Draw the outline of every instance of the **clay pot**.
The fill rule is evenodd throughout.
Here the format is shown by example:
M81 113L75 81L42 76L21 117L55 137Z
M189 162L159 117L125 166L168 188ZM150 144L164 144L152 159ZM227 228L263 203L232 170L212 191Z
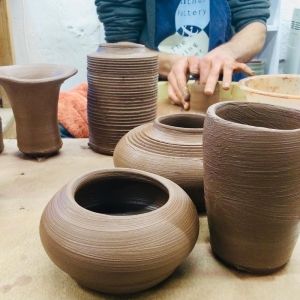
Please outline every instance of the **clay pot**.
M3 140L2 125L2 121L0 117L0 153L2 153L4 148Z
M190 94L190 110L194 112L201 112L206 113L207 110L209 106L216 103L220 101L220 85L219 83L217 84L213 94L208 96L209 95L205 95L204 90L205 86L196 82L195 83L188 86Z
M0 67L0 83L4 88L8 95L13 111L16 122L17 138L19 150L24 153L31 156L47 156L56 153L62 147L62 142L59 133L58 126L57 113L58 97L61 84L68 78L75 74L77 70L71 67L67 66L47 64L34 64L32 65L17 65Z
M112 155L115 147L120 138L131 129L142 124L153 121L156 116L157 98L158 64L158 57L156 53L147 49L142 45L130 43L101 44L97 52L88 55L88 110L89 130L90 134L89 139L89 145L93 151L105 154Z
M273 74L271 75L251 76L240 81L239 83L241 90L245 93L247 101L252 102L257 102L278 105L286 107L295 108L300 109L300 75L282 74Z
M134 129L124 136L117 145L114 154L114 163L116 167L125 167L143 170L157 174L167 178L173 181L182 187L190 196L199 211L204 211L203 188L203 172L202 149L202 137L203 125L205 116L202 114L191 114L183 113L159 117L152 123L143 125Z
M210 233L211 244L214 254L226 263L238 269L256 273L270 273L285 265L290 258L298 236L300 209L300 111L265 104L253 103L229 102L212 105L208 110L204 126L203 146L204 150L204 177L205 197Z
M40 234L43 245L49 256L57 266L66 272L82 286L102 292L116 294L131 293L144 290L157 284L169 276L179 266L192 250L198 237L199 223L197 213L188 195L176 184L162 177L141 171L125 169L114 169L92 172L75 179L58 192L46 207L42 216L40 226Z

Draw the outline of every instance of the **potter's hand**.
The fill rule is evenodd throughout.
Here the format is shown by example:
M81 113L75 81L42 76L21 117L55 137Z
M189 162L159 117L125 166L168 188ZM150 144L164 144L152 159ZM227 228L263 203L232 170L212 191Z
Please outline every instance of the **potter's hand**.
M192 56L187 57L181 57L173 64L171 69L168 75L168 95L173 104L181 105L186 111L191 107L189 102L190 98L189 92L187 86L187 81L190 74L199 74L198 68L199 62L199 58Z
M248 75L254 75L253 70L245 64L237 61L234 52L228 44L223 45L218 47L213 50L199 60L198 72L199 76L199 83L205 87L203 92L207 95L212 95L214 92L217 83L219 79L220 74L223 74L223 81L222 85L224 89L229 89L232 81L232 76L234 72L240 71L245 73Z
M169 85L168 90L169 97L173 103L183 106L185 110L188 110L190 106L189 101L189 93L187 87L187 82L189 75L192 75L199 78L199 83L204 86L204 92L207 96L213 94L220 75L223 73L223 89L229 89L232 79L233 72L241 71L249 75L253 75L252 71L246 64L238 62L235 58L234 53L227 44L225 44L213 50L201 58L194 56L182 57L177 60L173 65L168 76Z

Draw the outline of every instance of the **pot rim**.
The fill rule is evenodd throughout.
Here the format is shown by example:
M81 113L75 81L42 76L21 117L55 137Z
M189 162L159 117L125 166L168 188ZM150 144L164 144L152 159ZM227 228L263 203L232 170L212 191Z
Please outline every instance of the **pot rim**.
M280 110L284 111L295 112L295 109L293 109L277 105L273 105L265 103L253 102L228 101L224 102L220 102L212 105L208 108L207 112L207 116L218 120L222 120L223 122L231 125L232 126L241 128L246 129L250 129L259 131L270 132L286 133L291 132L300 132L300 126L299 124L299 128L293 129L276 129L272 128L255 126L229 121L217 115L217 110L222 107L227 106L233 105L238 106L244 106L255 105L269 107L274 107ZM299 114L299 120L300 118L300 110L298 110Z
M0 80L11 82L21 83L25 84L29 84L46 83L58 81L64 81L69 78L76 74L78 71L77 69L73 67L68 65L58 64L53 64L42 63L38 64L19 64L3 66L0 67ZM44 68L47 67L56 68L61 70L61 74L54 76L50 76L41 78L33 79L20 78L13 76L5 75L1 75L1 69L3 70L8 69L6 70L17 69L27 69L25 68L32 69Z
M66 194L69 199L71 199L71 203L81 210L86 214L89 214L101 218L105 218L123 220L142 218L145 216L154 215L159 212L164 211L173 205L173 201L169 201L176 195L170 188L170 183L177 185L169 180L156 174L135 169L127 168L115 168L107 169L109 168L99 170L91 171L79 176L71 181L66 186ZM150 183L155 185L162 189L167 193L168 197L165 204L152 211L142 213L138 214L128 215L114 215L102 213L95 212L87 209L76 202L75 198L75 194L81 186L89 182L90 179L95 179L95 175L103 175L99 177L104 179L106 175L111 175L116 178L129 178L128 175L133 175L138 178L147 181L147 179Z
M162 123L163 120L170 119L174 119L177 117L189 117L198 118L198 117L203 119L203 125L204 123L205 117L206 115L202 113L176 113L174 114L166 115L158 117L154 120L154 124L158 125L160 127L167 129L175 130L177 131L191 133L202 133L203 131L203 126L198 128L191 128L181 127L169 125Z
M280 93L269 92L256 89L246 86L249 81L261 78L268 78L272 77L285 79L292 78L298 78L300 81L300 75L294 74L278 74L273 75L269 74L270 75L261 75L253 76L240 80L239 83L240 88L244 91L254 93L261 95L266 96L277 98L297 99L299 99L300 101L300 96L295 94L295 95L286 94Z

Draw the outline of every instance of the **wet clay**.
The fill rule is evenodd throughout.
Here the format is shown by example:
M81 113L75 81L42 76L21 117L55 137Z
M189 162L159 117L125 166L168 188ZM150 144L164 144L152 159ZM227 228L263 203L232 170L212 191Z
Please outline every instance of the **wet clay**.
M88 103L89 145L93 151L105 154L112 155L115 147L120 138L130 130L135 127L148 122L153 121L156 116L157 96L158 64L158 57L156 53L147 49L142 45L131 43L100 44L97 52L88 55Z
M57 153L62 146L62 142L59 133L58 126L57 113L58 97L61 84L68 78L74 75L78 70L67 66L47 64L36 64L32 65L17 65L0 67L0 83L6 91L13 110L16 123L17 139L19 151L31 156L48 156Z
M2 153L4 148L3 138L2 127L2 121L0 117L0 153Z
M47 253L54 263L73 278L82 286L106 293L117 294L133 293L152 287L167 278L179 266L192 250L197 240L199 228L199 222L196 209L188 196L179 186L165 178L138 170L122 169L112 169L93 172L79 177L68 184L54 196L45 209L42 216L40 226L40 234L43 245Z
M191 114L183 113L159 117L154 122L135 128L123 137L117 145L113 157L115 166L138 169L154 173L167 178L173 181L182 187L189 195L200 212L204 212L203 181L202 139L203 126L205 115L201 114Z
M197 112L201 112L206 113L208 107L220 101L220 87L218 82L217 84L213 94L211 95L206 95L204 92L205 85L195 82L195 84L193 84L189 85L190 99L190 107L191 111Z
M204 175L205 197L212 249L215 255L228 264L238 269L255 273L270 273L285 265L289 260L297 240L299 224L300 208L300 111L265 104L228 102L213 105L208 110L204 126L203 146L204 150Z

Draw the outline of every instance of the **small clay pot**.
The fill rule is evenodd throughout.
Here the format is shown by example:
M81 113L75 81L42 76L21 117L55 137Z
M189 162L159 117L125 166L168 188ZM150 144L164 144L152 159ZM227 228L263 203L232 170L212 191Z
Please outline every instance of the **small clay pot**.
M43 245L49 256L57 266L66 272L82 286L102 292L114 294L134 293L152 287L168 277L179 266L192 250L197 240L199 228L199 222L196 210L188 195L177 185L169 180L153 174L135 170L123 169L113 169L93 172L79 177L68 184L60 191L54 197L46 207L42 216L40 226L40 234Z
M2 127L2 121L0 117L0 153L2 153L4 148L3 138Z
M31 156L48 156L57 153L62 146L62 142L59 133L57 115L58 97L61 84L68 78L75 74L77 70L69 66L46 64L36 64L32 65L17 65L0 67L0 83L6 91L13 110L16 123L17 139L19 150L24 153Z
M283 266L288 262L297 240L300 214L300 111L266 104L234 102L214 104L208 110L204 126L203 146L204 150L204 181L206 206L210 232L210 238L212 249L215 255L226 263L238 269L256 273L269 273L275 271Z
M192 114L183 113L159 117L152 123L146 124L133 129L120 140L115 149L113 158L115 167L125 167L143 170L154 173L167 178L173 181L182 187L190 196L199 211L204 211L203 182L202 140L203 126L205 115L201 114Z

